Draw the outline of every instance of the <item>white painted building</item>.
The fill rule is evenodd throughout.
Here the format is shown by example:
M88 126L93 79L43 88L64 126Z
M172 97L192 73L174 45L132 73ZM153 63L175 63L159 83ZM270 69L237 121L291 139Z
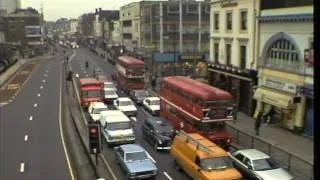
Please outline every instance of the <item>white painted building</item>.
M96 13L95 18L93 22L93 24L94 36L98 37L102 37L103 33L102 32L102 23L103 22L99 21L99 14L97 14Z
M111 39L113 43L116 43L121 44L121 35L120 22L118 19L117 21L113 21L110 23L113 23L113 31L111 31Z
M78 20L74 19L72 19L69 21L70 25L70 31L68 32L73 33L77 32L78 24Z
M256 52L258 28L256 16L259 14L259 0L211 0L210 27L210 57L209 59L211 63L209 70L209 83L212 85L230 92L235 98L240 111L251 114L254 108L252 98L253 92L252 88L256 85L257 53Z

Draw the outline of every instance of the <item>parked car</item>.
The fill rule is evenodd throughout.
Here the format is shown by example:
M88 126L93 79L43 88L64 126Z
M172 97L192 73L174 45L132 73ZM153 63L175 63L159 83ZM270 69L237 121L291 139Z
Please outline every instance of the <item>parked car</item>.
M116 155L116 157L119 162L119 163L124 170L128 179L135 179L152 178L156 176L158 172L158 169L154 161L148 153L144 148L137 144L125 144L127 145L122 145L114 148Z
M90 118L94 121L96 121L100 119L101 112L109 110L108 109L108 108L104 103L100 102L94 102L90 103L90 104L88 108L88 112L90 116Z
M293 177L286 171L280 167L279 166L270 156L258 150L254 149L242 149L244 150L239 150L233 153L231 157L234 161L234 166L246 176L251 179L256 180L293 180Z
M142 104L142 101L149 96L150 96L150 93L146 90L134 90L130 92L129 95L131 99L139 105Z
M153 145L156 150L170 150L173 137L174 137L174 126L167 120L163 118L159 117L148 117L144 122L143 126L142 127L142 133L144 138L152 145Z
M159 115L160 109L160 98L156 97L148 97L144 99L142 103L145 109L153 115Z
M171 146L170 154L173 158L177 169L181 169L194 179L209 180L242 180L242 176L240 172L232 165L232 160L227 152L223 149L214 143L207 139L201 135L196 133L190 133L188 134L181 130L175 137Z
M106 111L102 111L100 118L100 122L102 129L102 134L104 137L109 147L110 146L115 144L119 144L134 143L135 141L135 136L131 120L122 112L118 110L110 110Z
M130 98L126 97L121 97L114 100L114 104L115 108L122 111L122 112L128 116L136 116L137 114L137 109L134 104L132 100Z

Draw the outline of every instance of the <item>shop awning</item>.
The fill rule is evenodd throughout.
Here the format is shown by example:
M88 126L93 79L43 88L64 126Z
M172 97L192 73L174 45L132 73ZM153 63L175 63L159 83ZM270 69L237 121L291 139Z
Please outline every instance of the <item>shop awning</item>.
M253 98L260 101L276 106L282 108L289 109L294 108L295 103L294 105L293 101L294 95L290 95L286 93L282 93L277 91L271 90L265 88L259 87L255 92Z

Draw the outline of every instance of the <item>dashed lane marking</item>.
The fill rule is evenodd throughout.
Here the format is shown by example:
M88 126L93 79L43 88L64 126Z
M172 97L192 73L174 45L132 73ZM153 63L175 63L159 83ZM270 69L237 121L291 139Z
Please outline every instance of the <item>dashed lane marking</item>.
M45 83L47 81L43 80L42 82Z
M40 97L40 93L38 93L37 96Z
M24 172L25 168L25 163L21 163L20 166L20 171L21 173Z
M30 121L33 120L33 116L30 116L29 119Z
M149 153L147 153L148 157L154 162L152 163L156 163L156 162L153 158Z
M47 77L47 74L44 74L45 77Z
M24 140L24 141L28 141L28 135L25 135Z
M40 89L43 89L43 86L40 86Z
M35 102L34 107L37 107L37 104Z
M173 180L168 174L167 172L163 172L163 173L169 180Z

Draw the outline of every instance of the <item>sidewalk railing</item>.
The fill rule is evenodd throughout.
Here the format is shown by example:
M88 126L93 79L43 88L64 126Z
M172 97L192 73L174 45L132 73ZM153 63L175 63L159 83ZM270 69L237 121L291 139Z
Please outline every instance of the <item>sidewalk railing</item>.
M239 145L244 148L254 148L259 150L271 156L276 161L280 164L280 166L288 170L295 178L295 179L304 180L312 180L314 179L313 174L313 164L304 160L297 156L280 148L261 139L244 132L241 131L229 125L227 125L227 131L232 135L235 137L235 143ZM298 147L299 143L297 143Z

